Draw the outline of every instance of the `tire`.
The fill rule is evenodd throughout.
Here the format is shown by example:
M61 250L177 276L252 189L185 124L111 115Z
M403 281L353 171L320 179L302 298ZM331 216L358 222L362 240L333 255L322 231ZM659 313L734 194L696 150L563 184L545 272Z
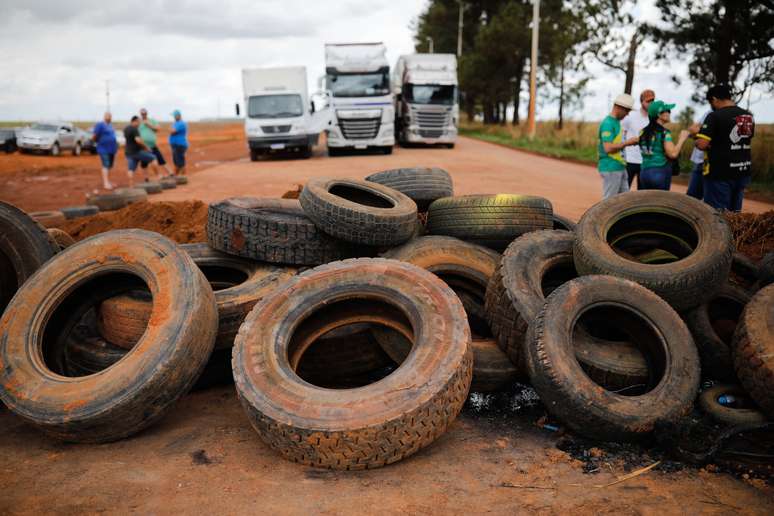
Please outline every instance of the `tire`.
M267 262L297 265L316 265L355 256L364 251L355 246L335 239L320 231L305 214L297 200L284 199L232 198L210 205L208 210L207 237L210 246L225 253Z
M301 152L300 154L302 159L309 159L311 158L313 153L313 149L311 145L307 145L309 146L304 147Z
M114 193L106 193L108 194L88 195L87 198L86 204L96 206L101 212L106 211L113 211L121 209L128 205L128 201L126 197L120 194Z
M82 148L80 142L76 142L76 143L72 151L73 156L80 156L81 154Z
M769 285L755 294L745 308L734 335L732 349L735 372L742 386L754 401L769 418L774 418L774 285Z
M551 202L543 198L521 195L499 194L497 195L474 195L443 198L435 201L429 206L427 227L430 234L451 236L501 251L516 238L524 233L553 227Z
M590 328L581 328L574 335L575 356L585 373L596 383L610 391L621 392L629 392L646 385L649 380L649 372L646 358L640 350L631 342L602 339L589 334Z
M416 229L417 207L413 200L394 189L378 184L361 180L349 179L332 179L321 178L309 180L298 197L304 211L320 230L332 236L352 243L375 246L393 246L409 240Z
M232 364L238 396L253 426L262 440L289 460L311 466L335 469L371 469L398 461L428 445L446 431L461 409L467 397L472 371L470 336L463 307L450 288L429 272L409 264L386 259L355 259L321 266L296 276L286 286L263 299L247 317L237 337ZM306 327L315 327L316 319L331 327L354 320L387 324L391 320L409 324L420 338L406 361L390 375L379 381L357 389L332 390L320 388L300 380L293 371L292 361L299 351L289 347L290 331L294 327L294 342L303 347ZM382 316L372 310L372 303L384 311ZM268 338L275 342L274 346L259 345ZM390 299L390 303L379 303L377 299Z
M704 376L717 380L736 381L733 365L731 347L734 332L745 307L752 297L749 293L740 287L727 283L710 300L686 313L684 319L694 339L701 361L702 372Z
M374 173L368 176L364 180L384 185L397 190L411 198L417 204L419 211L425 211L432 202L443 197L449 197L453 195L452 177L445 170L438 168L401 168Z
M234 339L245 316L259 300L295 275L294 269L257 263L225 254L210 248L206 243L184 244L180 246L191 257L210 283L213 290L218 310L218 330L214 349L230 349L233 345ZM124 349L131 349L139 341L146 330L153 308L153 302L149 292L136 291L102 301L98 311L97 325L101 336L110 342Z
M145 189L141 188L118 188L113 192L117 195L123 196L126 200L128 204L147 201L148 197L148 194Z
M499 254L487 248L449 237L437 236L428 236L415 239L382 255L385 258L407 262L432 272L447 283L457 294L465 309L473 336L472 344L473 356L473 377L471 390L477 392L493 392L509 388L517 379L517 371L497 344L484 318L484 299L487 285L500 260ZM395 362L401 363L411 349L411 342L397 332L374 329L374 336L385 351Z
M153 194L162 193L163 188L160 182L154 182L144 182L138 183L135 187L136 189L140 189L144 190L147 194Z
M59 226L65 223L66 219L65 215L60 211L40 211L29 213L30 218L31 217L44 227L51 228Z
M177 186L177 181L173 178L163 178L159 180L159 182L163 190L172 189L176 188Z
M250 149L249 154L250 152L250 160L253 162L257 162L259 159L260 154L259 153L257 150Z
M49 235L56 243L59 249L59 250L63 250L70 246L75 244L75 240L66 232L60 229L52 228L47 230Z
M186 176L177 175L173 177L177 185L184 185L188 184L188 177Z
M59 143L55 142L52 146L50 150L51 157L52 156L59 156L61 153L61 149Z
M758 282L760 274L759 266L752 260L740 252L734 252L731 267L731 280L752 293L758 290Z
M658 423L675 421L690 411L697 393L700 377L699 360L688 329L675 311L657 295L633 282L621 278L598 276L587 276L567 282L552 293L527 333L526 362L531 381L548 411L577 433L596 440L634 440L651 432ZM602 388L588 377L576 359L573 347L573 327L582 315L595 307L606 307L622 317L614 321L622 326L628 324L630 336L641 349L651 349L650 365L660 364L663 369L659 375L653 374L647 392L636 395L622 395Z
M571 220L567 218L560 215L554 213L552 216L553 226L553 230L562 230L571 232L575 230L577 224Z
M449 143L451 144L446 144L446 148L450 149L454 149L455 148L455 144L453 143Z
M759 266L759 286L762 288L771 284L774 283L774 251L764 256L761 260Z
M59 250L58 246L48 233L45 228L24 212L11 204L0 201L0 316L16 292L34 272L55 255Z
M79 327L74 331L72 336L68 341L65 351L66 370L70 376L84 376L97 373L110 367L119 361L127 354L127 350L111 344L87 328Z
M393 151L393 146L383 146L382 149L383 154L387 155L391 155Z
M768 419L757 408L748 406L743 408L737 408L725 404L721 404L719 400L720 396L731 396L735 398L745 400L749 399L748 395L741 387L734 385L715 385L701 393L698 399L698 403L703 412L710 416L718 422L733 426L744 425L751 425L765 423ZM744 405L749 405L752 403L747 403Z
M0 397L9 409L29 423L55 438L73 442L108 442L132 435L155 422L189 389L201 372L213 348L217 325L217 314L214 296L208 283L191 258L172 241L158 234L142 230L117 230L91 237L60 253L30 279L8 307L0 323ZM74 378L64 378L50 369L43 353L49 351L46 335L55 340L71 323L73 309L98 300L99 288L113 289L120 279L127 284L145 282L153 292L164 293L154 298L153 323L135 348L116 364L98 374Z
M653 191L638 191L619 195L605 200L595 205L584 214L577 226L574 254L576 268L580 274L607 274L635 281L658 294L679 311L691 309L709 300L727 280L732 260L733 245L729 226L721 214L700 201L675 192ZM661 240L664 248L672 246L677 256L684 255L681 259L672 263L651 264L638 262L629 257L618 254L613 247L616 242L623 243L628 236L650 236Z
M82 206L78 206L61 208L60 210L64 215L67 220L69 220L81 217L93 215L99 213L99 207L92 205L86 205Z

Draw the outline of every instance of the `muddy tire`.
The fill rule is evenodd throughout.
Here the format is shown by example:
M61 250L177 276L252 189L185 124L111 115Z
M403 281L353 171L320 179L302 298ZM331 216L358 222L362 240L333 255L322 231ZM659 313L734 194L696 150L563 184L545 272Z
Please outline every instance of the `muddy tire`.
M586 374L596 383L611 391L627 392L632 389L646 385L649 380L649 371L647 361L642 352L630 342L610 340L597 338L590 334L587 328L578 330L574 336L575 356Z
M504 249L516 238L524 233L553 227L551 203L545 198L523 195L497 194L499 195L472 195L439 199L431 204L428 210L428 218L427 227L430 234L451 236L498 250Z
M187 176L177 175L173 177L177 185L187 185L189 181Z
M234 349L233 368L238 396L260 438L289 460L312 466L335 469L371 469L398 461L428 445L446 431L461 409L467 397L472 371L470 336L463 307L450 288L431 273L410 264L384 259L355 259L321 266L296 276L286 286L263 299L248 316L240 330ZM299 379L293 371L292 359L302 353L307 327L316 328L316 319L330 326L351 321L387 323L393 320L408 325L419 338L406 361L390 375L377 382L356 389L332 390L316 387ZM263 346L271 338L275 345Z
M577 224L568 218L562 216L555 213L552 215L553 229L555 230L574 231Z
M110 367L119 361L127 354L127 350L110 344L94 332L82 327L76 330L68 341L65 353L66 370L70 376L77 377L95 374Z
M734 385L715 385L701 393L698 399L698 403L702 411L717 421L725 424L734 426L743 425L752 425L766 422L767 418L757 408L748 406L744 408L736 408L719 402L720 396L731 396L738 399L748 399L748 395L741 387Z
M118 188L113 192L118 195L124 196L128 204L131 204L139 202L147 201L148 197L148 193L145 189L141 188Z
M60 229L52 228L47 230L49 235L56 243L60 251L68 247L76 243L74 239L66 232Z
M59 247L47 232L45 228L21 210L10 204L0 201L0 316L16 292L32 274L59 251Z
M114 211L125 207L128 205L128 201L125 196L115 193L108 193L106 194L91 195L87 196L87 205L92 205L97 207L101 211Z
M29 213L29 216L33 218L37 222L44 227L49 228L57 227L65 223L66 219L65 215L60 211L39 211Z
M633 282L619 278L599 276L587 276L567 282L552 293L528 333L526 351L526 363L532 383L548 411L578 433L593 439L608 440L632 440L651 432L657 423L675 421L690 411L697 393L700 376L699 360L688 329L675 311L657 295ZM647 391L638 395L622 395L602 388L588 377L575 357L574 340L575 327L584 312L595 309L610 310L611 319L626 329L637 348L649 350L649 363L653 369Z
M734 372L731 348L734 332L746 305L750 302L751 295L741 287L727 283L708 301L685 314L684 318L693 337L701 360L701 366L703 375L712 379L736 381Z
M147 194L154 194L161 193L163 189L161 183L157 182L152 182L144 182L138 183L135 187L136 189L140 189L144 190Z
M176 188L177 186L177 181L173 178L163 178L159 180L159 184L160 184L163 190L172 189Z
M215 349L230 349L233 345L234 339L246 315L259 300L296 274L294 269L257 263L222 253L211 248L206 244L184 244L180 246L194 261L197 266L205 275L213 289L218 310L218 328ZM147 327L153 308L153 301L148 291L134 291L126 294L105 300L99 305L97 323L101 335L110 342L124 349L131 349L142 337Z
M64 214L66 219L69 220L81 217L93 215L99 213L99 207L92 205L86 205L82 206L78 206L61 208L60 211Z
M632 280L655 292L680 311L695 307L709 300L727 280L732 260L733 246L730 228L722 215L702 202L678 193L658 191L638 191L619 195L596 204L584 214L577 226L574 256L577 271L582 274L606 274ZM640 238L651 236L661 242L657 245L682 259L669 263L651 264L643 263L617 253L614 247L631 237Z
M364 180L384 185L399 191L415 201L419 211L426 211L428 206L434 201L440 198L453 196L453 186L452 179L448 172L439 168L400 168L375 173L368 176Z
M420 237L385 253L382 257L407 262L432 272L447 283L455 292L463 303L473 335L472 345L474 361L471 390L477 392L491 392L509 388L517 379L517 370L499 347L487 325L484 315L484 299L486 287L500 260L499 254L487 248L449 237L437 236ZM411 343L398 333L375 329L374 334L377 340L392 359L400 364L411 349Z
M396 190L376 183L351 179L332 179L321 178L309 180L298 197L302 207L309 218L324 232L338 239L357 244L376 246L392 246L407 241L415 233L417 216L417 205L410 198Z
M735 370L743 388L769 418L774 418L774 285L769 285L755 294L745 308L734 335L732 349Z
M758 290L758 284L760 273L759 266L752 260L742 253L734 252L731 267L731 280L752 293Z
M232 198L210 205L208 211L207 234L209 245L225 253L272 263L300 265L316 265L364 254L364 249L336 239L320 231L306 215L297 200L279 199Z
M158 234L141 230L117 230L91 237L60 253L29 279L8 307L0 322L0 397L9 409L29 423L55 438L75 442L107 442L132 435L158 420L189 389L201 372L213 348L217 325L217 314L214 296L208 282L189 256L170 240ZM53 373L47 356L60 350L50 349L72 322L73 312L88 303L95 302L100 285L112 288L120 282L131 283L145 282L155 295L152 322L140 342L121 360L98 374L73 378Z
M771 252L763 257L759 265L759 286L762 288L771 284L774 283L774 252Z

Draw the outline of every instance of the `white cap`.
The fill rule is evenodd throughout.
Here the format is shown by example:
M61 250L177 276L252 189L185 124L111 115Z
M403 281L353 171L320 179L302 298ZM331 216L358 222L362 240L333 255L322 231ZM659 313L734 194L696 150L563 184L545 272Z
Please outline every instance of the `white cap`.
M628 94L624 93L617 96L614 101L614 105L615 105L631 110L634 105L634 98Z

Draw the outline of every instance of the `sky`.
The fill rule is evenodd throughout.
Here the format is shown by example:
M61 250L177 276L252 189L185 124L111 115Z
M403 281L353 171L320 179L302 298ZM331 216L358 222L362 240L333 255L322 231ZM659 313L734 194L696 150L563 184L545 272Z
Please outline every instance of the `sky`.
M324 73L324 43L384 41L390 64L401 54L413 52L411 23L426 7L426 0L331 0L324 2L289 0L221 0L217 2L198 0L147 0L143 2L107 2L103 0L71 0L64 2L37 0L0 0L0 120L97 120L106 108L106 87L109 83L111 110L116 120L125 120L144 106L159 120L169 119L172 109L181 109L188 120L234 116L234 103L242 101L241 68L304 65L308 71L310 91L316 90L317 78ZM623 88L623 74L590 62L591 80L583 107L571 113L572 118L599 121L609 109L609 100ZM693 88L687 83L678 89L668 78L673 74L686 75L686 66L678 62L639 65L635 77L634 92L646 87L655 88L658 97L678 104L677 111L687 104ZM750 106L759 122L774 122L774 100L769 96ZM643 0L636 14L647 20L657 15L652 0ZM537 114L540 119L556 118L557 107L546 103ZM647 47L644 54L653 53L653 48ZM705 107L693 105L699 112Z

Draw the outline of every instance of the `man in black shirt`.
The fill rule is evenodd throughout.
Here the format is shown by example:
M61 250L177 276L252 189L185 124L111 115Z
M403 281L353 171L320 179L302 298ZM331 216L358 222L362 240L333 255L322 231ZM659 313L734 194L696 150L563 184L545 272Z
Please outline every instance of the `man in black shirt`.
M705 152L705 158L703 171L704 183L703 201L719 210L741 211L745 187L750 183L752 169L751 156L751 142L754 135L754 119L750 112L737 106L732 99L729 87L725 85L717 85L708 90L707 99L713 110L705 119L696 136L696 147Z
M133 116L129 125L124 130L124 134L126 142L125 153L128 164L129 186L133 187L133 175L139 163L146 165L150 164L157 178L159 173L156 163L156 157L142 140L139 131L140 120L138 116ZM147 173L144 180L148 180Z

